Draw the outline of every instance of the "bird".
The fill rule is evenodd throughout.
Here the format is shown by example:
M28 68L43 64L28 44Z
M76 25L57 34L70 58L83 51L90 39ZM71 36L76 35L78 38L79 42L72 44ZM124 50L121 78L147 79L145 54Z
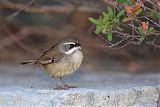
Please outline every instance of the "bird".
M66 89L75 88L78 86L71 86L65 83L62 78L70 75L79 69L82 63L83 59L84 56L82 51L81 46L78 39L74 37L66 37L58 42L47 50L48 51L43 52L41 56L35 60L22 61L24 62L20 63L24 65L27 64L39 65L43 67L44 67L47 72L49 76L55 79L59 79L62 83L64 85L56 85L58 86L53 89Z

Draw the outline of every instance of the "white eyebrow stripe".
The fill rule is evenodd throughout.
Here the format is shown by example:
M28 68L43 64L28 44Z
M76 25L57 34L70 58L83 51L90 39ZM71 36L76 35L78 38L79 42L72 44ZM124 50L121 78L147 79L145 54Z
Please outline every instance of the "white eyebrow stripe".
M73 42L68 42L64 44L74 44L75 45L77 43Z
M66 54L70 54L74 52L79 49L81 49L81 47L79 47L81 46L75 47L71 49L64 53Z

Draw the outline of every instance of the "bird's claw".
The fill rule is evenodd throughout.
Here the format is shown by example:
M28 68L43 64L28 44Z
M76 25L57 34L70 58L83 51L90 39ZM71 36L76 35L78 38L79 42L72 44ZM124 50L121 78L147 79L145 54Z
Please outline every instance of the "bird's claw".
M67 90L71 88L76 88L78 86L71 86L66 84L62 86L57 86L57 87L53 89L57 90Z

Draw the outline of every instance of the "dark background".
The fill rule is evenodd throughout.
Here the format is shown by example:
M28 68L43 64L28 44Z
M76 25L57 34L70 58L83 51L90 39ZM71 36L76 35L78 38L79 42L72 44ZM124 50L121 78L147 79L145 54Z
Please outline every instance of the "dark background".
M102 41L92 32L94 28L88 21L88 17L97 17L100 13L106 9L108 5L113 6L117 4L111 0L50 0L37 0L31 5L40 6L60 7L51 12L28 12L20 11L13 9L0 8L0 26L1 24L0 31L0 64L16 64L22 61L30 59L35 59L39 57L42 53L58 41L66 37L70 36L74 36L79 38L85 56L84 59L83 67L89 71L102 71L106 72L109 71L118 72L122 71L134 73L143 73L160 72L160 49L154 49L154 47L145 45L138 46L134 46L130 45L124 48L120 49L110 49L102 47L106 44ZM19 4L20 3L24 5L29 6L30 0L10 0L11 2Z

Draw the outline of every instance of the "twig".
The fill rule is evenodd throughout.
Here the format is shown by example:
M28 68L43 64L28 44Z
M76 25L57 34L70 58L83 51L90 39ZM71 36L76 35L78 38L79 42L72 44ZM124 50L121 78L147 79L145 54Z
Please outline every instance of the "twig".
M125 47L129 45L130 43L129 42L119 47L113 48L111 49L120 49Z
M116 2L113 0L101 0L104 2L115 7L116 6L118 5L117 2Z
M26 4L15 3L8 1L2 1L0 4L0 8L4 8L18 10L27 12L36 13L44 13L42 14L46 13L44 14L49 13L67 13L72 11L73 10L73 6L72 5L60 6L50 6L52 7L48 6L29 6L31 7L26 6Z
M109 46L107 47L112 48L118 45L124 41L125 40L127 39L125 38L116 43Z
M103 37L101 36L103 35L98 35L99 38L105 42L111 45L112 45L112 43L108 41Z
M160 12L160 7L154 3L150 0L145 0L148 2L158 9Z
M110 49L110 48L113 49L120 49L125 47L129 45L130 43L128 41L127 43L121 46L117 47L111 47L113 48L106 46L102 46L102 47Z
M36 0L30 0L30 2L28 3L29 4L24 7L22 8L24 9L18 10L14 13L6 18L9 22L13 21L14 17L15 17L19 14L24 10L26 9L24 8L29 8L30 6L36 2Z
M3 8L15 10L19 10L32 13L39 13L43 14L54 13L65 13L67 14L72 12L75 8L76 7L70 4L68 4L64 6L32 6L28 7L27 5L27 8L25 4L15 3L8 1L2 1L0 4L0 8ZM77 6L77 10L81 11L90 12L101 12L99 11L101 10L96 8L96 9L93 7L83 6L79 6L78 8Z
M160 32L154 32L156 33L150 32L152 33L148 33L147 36L152 35L160 36Z
M146 44L151 45L155 48L160 48L160 45L158 45L152 42L146 42Z
M158 36L157 34L156 36L153 40L152 42L153 44L156 40Z
M17 34L17 36L20 35L17 39L14 39L12 38L16 36L14 35L13 34L7 37L5 37L5 38L0 40L0 50L4 49L4 48L13 44L18 41L22 40L28 36L26 33L29 31L21 31L22 34Z
M8 37L7 37L3 40L2 38L3 41L7 39L6 38L10 37L9 38L8 42L10 42L10 38L11 39L22 49L25 50L30 51L34 54L35 54L39 53L37 52L31 48L27 46L20 41L19 40L16 36L16 34L12 34L12 33L8 27L6 22L5 24L6 21L4 20L6 19L0 18L0 22L1 26L0 31L2 30L6 33ZM2 46L1 49L5 48L5 46L1 44L0 45ZM2 42L0 41L0 43L4 43ZM4 44L7 43L6 41Z
M154 21L150 19L145 16L143 17L155 24L156 26L160 28L160 25L155 22Z

